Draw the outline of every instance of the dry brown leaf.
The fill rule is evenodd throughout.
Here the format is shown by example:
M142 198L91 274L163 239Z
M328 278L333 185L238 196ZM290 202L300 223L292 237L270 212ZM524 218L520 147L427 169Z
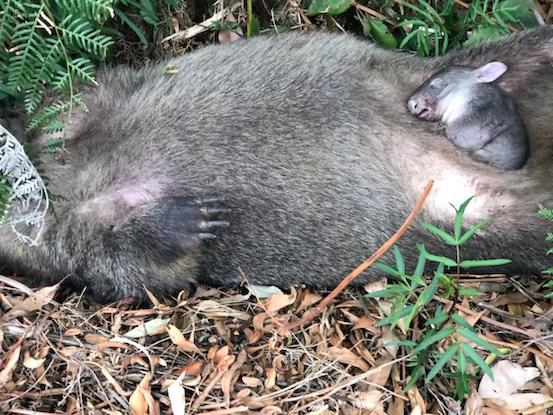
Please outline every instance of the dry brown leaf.
M408 391L408 397L412 408L411 415L424 414L426 413L426 404L419 391L417 386L412 386Z
M224 397L225 405L228 406L230 405L231 392L232 390L234 379L238 376L238 372L243 365L247 359L247 353L243 348L238 355L237 359L223 376L220 381L221 387Z
M358 320L352 328L353 330L366 329L373 333L378 334L380 334L380 329L374 327L375 320L367 315L362 315Z
M241 39L243 35L243 31L238 24L235 29L231 30L230 29L219 31L218 35L218 39L221 44L232 43L237 41ZM236 23L236 19L232 13L228 13L224 20L227 22L232 22Z
M77 336L82 334L84 332L79 328L70 328L64 332L64 336L68 336L66 337L73 336Z
M383 346L393 359L396 357L399 350L399 346L395 343L398 339L393 330L388 327L382 327L382 338Z
M106 337L102 335L95 333L89 333L84 336L84 340L88 343L97 345L108 341L109 339Z
M316 293L311 292L307 290L304 294L302 299L298 307L297 306L297 311L301 311L305 310L310 307L310 306L319 302L322 298L322 296Z
M264 331L264 322L269 316L267 313L263 312L262 313L255 315L252 320L252 324L254 331L245 332L247 337L250 344L256 343L258 340L262 338Z
M265 304L265 308L269 313L273 314L277 312L277 311L294 303L296 299L297 293L296 291L292 286L290 295L285 294L279 295L281 294L274 295L268 298Z
M42 358L40 359L36 359L32 357L28 351L25 351L24 356L23 365L26 367L30 369L35 369L41 367L44 363L46 359Z
M204 300L199 303L194 307L199 313L203 314L207 317L213 319L218 319L235 318L246 321L250 319L250 315L242 311L234 309L230 307L221 304L215 301L211 300Z
M273 388L275 386L276 382L276 371L274 368L270 367L265 369L265 373L266 377L264 384L265 389L269 390Z
M20 356L21 349L21 345L19 345L12 350L2 371L0 371L0 387L6 384L11 378L12 372L16 366Z
M148 372L137 386L135 390L131 395L129 399L129 408L132 415L148 415L149 413L150 404L151 396L149 391L150 387L151 374Z
M181 367L177 372L177 376L182 376L180 375L189 376L196 376L200 374L204 365L203 362L195 362L188 364Z
M219 365L225 358L229 356L230 352L230 350L229 346L224 346L215 350L213 357L213 360L216 365Z
M372 384L383 386L387 383L389 377L393 366L392 364L388 364L391 360L388 356L383 356L376 360L376 362L374 366L376 370L373 375L369 378Z
M475 389L472 389L471 393L465 403L465 415L482 415L483 407L483 403L482 399Z
M177 327L173 325L169 325L167 331L172 342L181 350L185 352L192 353L197 353L201 350L192 342L186 339L182 333Z
M13 308L2 316L1 315L0 320L7 321L14 318L19 317L40 309L51 302L56 293L60 285L59 283L52 286L45 287L33 292L33 294L19 303Z
M259 378L248 376L242 376L242 381L246 386L250 388L254 388L258 387L263 386L263 382Z
M350 365L358 368L364 371L368 371L370 368L368 364L361 358L350 350L346 348L342 347L329 347L323 354L332 358L344 364Z

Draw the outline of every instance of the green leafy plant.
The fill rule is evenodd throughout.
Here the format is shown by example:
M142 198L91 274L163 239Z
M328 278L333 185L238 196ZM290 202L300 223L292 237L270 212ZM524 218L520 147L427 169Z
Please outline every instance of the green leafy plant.
M544 208L539 210L538 214L543 218L552 222L553 222L553 209L548 208ZM553 279L551 279L545 283L544 286L547 290L546 297L553 298ZM553 232L548 232L546 237L546 241L553 244ZM548 275L553 276L553 266L543 272ZM553 247L550 247L546 253L548 255L553 254Z
M534 26L538 24L533 12L533 3L529 0L479 0L463 3L452 0L420 0L416 2L395 0L378 2L379 8L361 19L364 35L371 37L378 43L387 48L400 49L415 51L422 56L436 56L458 47L472 44L520 29ZM313 0L308 4L307 15L327 14L333 16L341 15L352 7L356 7L361 14L367 7L355 1L341 0Z
M480 295L476 289L461 287L458 281L461 269L502 265L509 263L508 259L463 259L461 255L463 246L476 232L489 224L487 219L463 231L463 219L465 211L472 198L463 203L456 211L454 227L451 234L436 226L428 223L421 224L424 228L441 239L445 244L454 248L455 258L431 254L422 244L417 245L419 252L417 264L412 272L408 272L404 259L399 249L393 248L395 265L379 263L374 266L394 278L394 282L387 285L385 289L367 294L367 298L383 298L391 303L391 313L375 325L395 327L399 325L406 334L413 334L413 322L417 319L417 327L423 332L419 338L407 338L397 342L412 357L409 364L411 368L410 379L404 388L409 389L424 376L425 382L429 382L437 376L443 376L454 379L455 395L461 400L469 391L468 380L477 374L478 369L493 377L490 367L478 349L497 355L501 352L487 341L480 337L477 332L456 310L455 303L459 297ZM424 277L429 263L434 264L436 269L429 281ZM448 305L447 309L441 306L434 307L436 300ZM454 269L454 274L446 273L447 269Z
M77 83L94 83L94 70L96 63L106 58L108 48L113 42L111 38L101 32L100 27L113 13L112 0L56 0L39 2L27 0L0 0L0 8L5 11L0 17L0 40L3 47L0 68L0 77L3 91L24 102L25 111L30 115L34 115L41 102L48 87L65 96L65 108L70 112L74 105L80 104L75 89ZM29 128L46 125L49 131L60 131L61 124L47 124L56 118L43 116L33 120ZM51 108L44 113L59 115L59 112Z

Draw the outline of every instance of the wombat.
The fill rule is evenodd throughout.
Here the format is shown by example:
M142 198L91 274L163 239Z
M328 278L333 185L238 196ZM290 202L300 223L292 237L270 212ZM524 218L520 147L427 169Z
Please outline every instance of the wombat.
M519 114L513 99L492 83L508 69L503 62L490 62L476 69L468 66L451 66L434 74L419 87L407 101L409 111L421 119L432 121L440 120L446 127L446 135L456 146L472 154L477 159L503 170L515 170L524 167L529 155L529 143L527 130Z
M538 273L548 265L544 240L546 228L536 214L539 205L553 205L553 134L550 126L553 115L553 28L541 27L438 58L424 59L404 53L384 50L348 35L323 33L265 36L221 46L211 46L169 61L137 70L125 67L107 69L98 78L98 84L83 96L89 112L73 113L63 152L42 159L52 192L65 198L55 204L57 219L50 216L38 248L21 244L6 227L0 234L1 261L20 274L39 277L45 283L63 278L104 302L129 296L143 298L144 286L157 295L171 294L197 279L220 285L239 284L242 274L250 283L284 285L303 283L320 288L333 286L383 243L399 226L429 179L435 180L434 189L419 218L449 230L455 213L451 207L476 194L464 215L468 226L488 217L494 221L460 249L464 259L508 257L513 263L500 271ZM498 174L496 169L473 160L427 124L408 113L404 103L412 91L439 68L454 64L477 66L496 60L504 62L512 69L502 78L501 87L517 98L521 115L528 127L533 152L525 169ZM404 256L413 266L418 253L415 243L424 242L429 252L455 255L419 226L412 226L399 244ZM357 281L364 282L377 275L372 270ZM36 148L44 144L44 136L33 141ZM167 64L176 69L167 74Z

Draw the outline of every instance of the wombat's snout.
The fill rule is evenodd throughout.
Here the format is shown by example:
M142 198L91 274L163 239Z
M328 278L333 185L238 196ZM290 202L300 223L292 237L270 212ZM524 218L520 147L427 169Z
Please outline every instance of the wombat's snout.
M434 120L436 116L433 110L432 106L427 100L423 98L418 98L414 96L408 99L407 104L408 109L411 113L419 118L426 120Z

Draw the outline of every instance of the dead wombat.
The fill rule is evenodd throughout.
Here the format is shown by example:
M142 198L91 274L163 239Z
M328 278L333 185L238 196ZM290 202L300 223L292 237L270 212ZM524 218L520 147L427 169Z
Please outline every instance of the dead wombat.
M423 59L408 54L387 51L347 35L320 33L258 37L226 46L211 46L167 62L135 70L123 67L105 71L98 78L99 85L84 96L90 112L74 114L62 159L44 160L52 191L66 198L56 205L58 221L50 217L40 247L25 247L5 230L0 235L1 260L20 273L54 281L70 274L69 281L104 301L130 296L143 297L143 285L157 294L171 293L198 278L222 285L239 282L239 267L252 283L285 285L304 282L319 287L332 286L397 230L427 180L435 179L435 185L421 218L447 228L455 215L451 207L476 194L465 216L469 224L489 217L495 222L460 250L464 258L508 257L514 262L503 271L539 273L548 263L545 253L545 227L536 214L538 204L553 205L553 138L550 125L553 114L553 28L542 27L439 58ZM404 103L412 91L439 68L453 64L479 66L494 60L505 62L511 69L502 79L501 86L516 98L528 130L533 153L524 169L498 174L492 167L476 162L444 138L439 130L409 115ZM415 242L425 242L430 252L446 249L416 225L405 236L399 245L410 261L416 256ZM175 66L177 74L165 75L164 66Z

